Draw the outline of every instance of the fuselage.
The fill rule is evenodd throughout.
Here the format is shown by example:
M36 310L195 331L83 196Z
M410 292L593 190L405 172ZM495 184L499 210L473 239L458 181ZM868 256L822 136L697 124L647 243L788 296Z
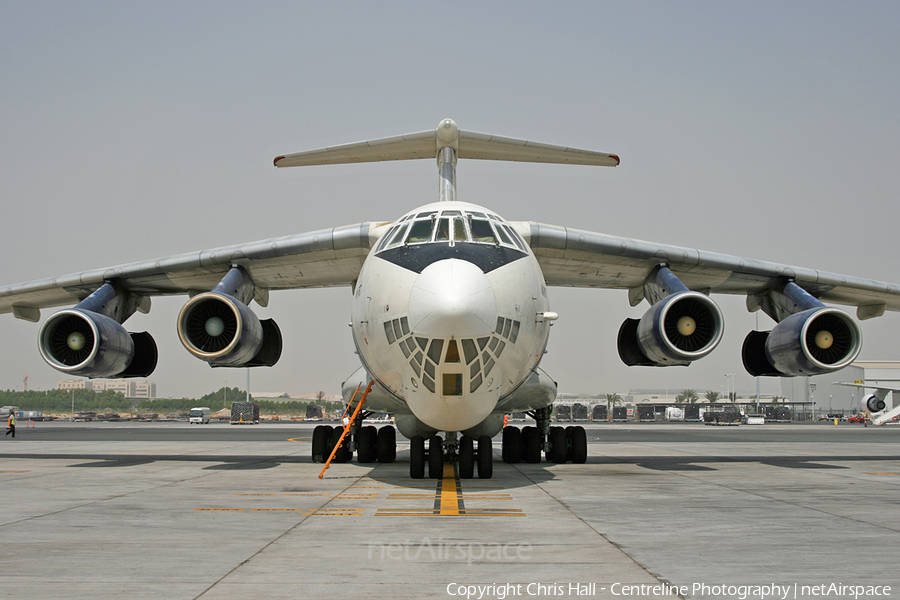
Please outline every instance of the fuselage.
M498 214L470 203L439 202L414 209L390 226L367 256L355 287L352 308L352 332L361 362L370 375L424 424L439 431L463 431L482 423L495 409L499 401L516 390L531 376L546 348L550 324L543 317L550 307L539 263L521 236Z

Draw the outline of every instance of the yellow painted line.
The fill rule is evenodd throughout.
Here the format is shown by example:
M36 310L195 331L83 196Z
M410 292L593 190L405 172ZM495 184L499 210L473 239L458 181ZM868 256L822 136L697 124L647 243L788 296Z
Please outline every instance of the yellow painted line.
M378 497L378 494L339 494L334 496L335 499L373 499Z
M444 466L443 476L440 486L440 514L445 515L458 516L460 513L460 497L457 490L456 475L452 464L446 463Z
M4 471L0 471L0 473L14 474L17 473L25 473L29 471L21 470L2 470Z
M236 496L277 496L280 494L268 493L241 493L237 494L233 494Z
M244 511L247 509L237 508L198 508L194 510L197 511Z
M311 513L302 513L301 517L302 516L363 516L364 514L363 512L355 513L351 512L345 513L319 513L313 512Z
M287 439L287 441L292 442L311 442L311 436L309 437L305 437L291 438Z
M389 494L387 497L388 500L405 500L428 499L434 500L443 497L442 495L432 494ZM459 497L465 500L510 500L513 498L508 495L489 495L475 494L471 495L467 494L459 494Z
M872 472L868 473L865 473L871 475L892 476L900 476L900 473L882 472Z
M429 509L399 509L395 510L383 509L379 509L374 516L418 516L430 517L453 516L527 516L519 509L460 509L457 514L446 514Z

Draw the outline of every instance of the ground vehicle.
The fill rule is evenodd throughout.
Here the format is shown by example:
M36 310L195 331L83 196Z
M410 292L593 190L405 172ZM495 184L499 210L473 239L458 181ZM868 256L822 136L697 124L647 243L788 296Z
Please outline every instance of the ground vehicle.
M245 401L237 401L232 403L231 412L231 424L259 424L259 405L253 402Z
M869 416L865 413L860 413L850 417L847 419L849 422L860 423L865 423Z
M196 407L191 409L189 415L189 422L192 424L196 423L199 424L206 424L210 422L210 418L211 412L209 407Z
M309 404L306 409L306 420L324 420L324 407L319 405Z

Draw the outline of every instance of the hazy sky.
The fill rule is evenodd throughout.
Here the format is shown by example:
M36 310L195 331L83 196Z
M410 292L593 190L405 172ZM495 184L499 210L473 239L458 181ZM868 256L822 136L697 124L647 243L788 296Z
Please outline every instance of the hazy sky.
M618 153L623 161L618 169L460 161L458 199L488 206L512 220L536 220L900 283L896 237L900 183L900 4L893 2L418 2L239 3L235 2L0 2L0 196L3 208L0 285L367 220L393 220L417 205L437 200L436 163L427 160L275 170L271 160L278 154L434 128L446 116L469 130ZM740 297L716 297L726 316L725 337L716 352L688 368L626 368L617 357L615 338L622 319L640 316L648 305L630 308L624 291L551 289L552 308L559 313L543 366L566 392L607 392L650 387L721 389L732 371L739 391L754 388L740 361L740 343L755 323ZM340 382L358 366L350 338L348 289L276 292L259 316L276 318L285 336L284 354L276 368L253 370L252 390L338 393ZM153 379L161 396L199 395L225 384L244 386L245 370L212 369L188 355L176 338L175 320L183 298L155 299L150 315L134 315L125 326L154 333L162 355ZM42 362L37 349L38 326L0 315L0 388L21 388L26 371L31 389L48 389L65 377ZM862 359L899 359L900 314L864 322ZM762 389L779 393L777 380Z

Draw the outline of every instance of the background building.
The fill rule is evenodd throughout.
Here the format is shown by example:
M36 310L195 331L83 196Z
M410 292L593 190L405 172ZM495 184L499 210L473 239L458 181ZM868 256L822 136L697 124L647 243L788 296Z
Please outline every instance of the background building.
M862 399L873 393L873 389L865 389L836 385L839 382L850 382L866 380L869 382L883 384L887 386L900 387L900 361L856 361L844 369L832 373L809 377L782 378L782 392L785 397L796 402L813 401L816 414L838 413L853 414L860 411ZM900 399L895 399L893 394L889 394L886 400L888 407L895 406Z
M84 389L97 392L102 391L113 391L121 393L129 400L140 400L157 398L156 384L147 380L129 379L98 379L94 380L78 379L57 382L57 389L69 390L78 389Z

